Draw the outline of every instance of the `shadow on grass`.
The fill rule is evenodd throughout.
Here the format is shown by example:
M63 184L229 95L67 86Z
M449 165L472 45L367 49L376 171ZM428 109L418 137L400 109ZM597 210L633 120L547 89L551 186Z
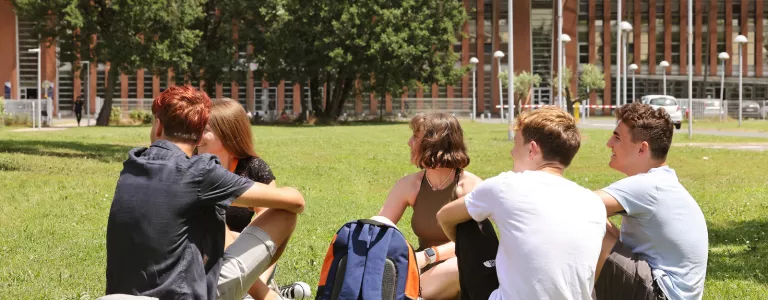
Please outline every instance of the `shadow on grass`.
M741 222L731 222L724 226L709 224L709 241L710 247L708 269L707 279L726 280L748 280L757 282L761 284L768 284L768 242L766 242L768 230L768 219L752 220Z
M0 152L9 153L15 153L31 155L48 156L67 158L97 159L103 162L119 162L126 159L128 151L134 147L129 146L105 144L86 143L73 141L55 141L33 140L0 140ZM14 166L9 165L10 170L18 170L18 168L13 169ZM0 169L5 166L0 165Z

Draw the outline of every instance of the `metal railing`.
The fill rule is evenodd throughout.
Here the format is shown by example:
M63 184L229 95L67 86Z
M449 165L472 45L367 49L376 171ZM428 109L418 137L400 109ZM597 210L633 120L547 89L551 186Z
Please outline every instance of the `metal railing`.
M38 106L38 100L36 99L17 100L13 99L4 99L4 111L5 117L22 116L28 116L32 121L33 127L39 127L40 125L39 115L42 115L42 122L47 125L51 123L53 108L53 101L50 99L45 99L41 101L42 105L42 112Z
M725 100L721 102L719 99L693 99L693 110L694 120L699 119L717 120L724 121L731 119L738 119L739 115L739 100ZM752 119L765 120L768 116L768 100L742 100L742 119ZM681 107L687 113L687 109L688 103L686 99L678 99Z

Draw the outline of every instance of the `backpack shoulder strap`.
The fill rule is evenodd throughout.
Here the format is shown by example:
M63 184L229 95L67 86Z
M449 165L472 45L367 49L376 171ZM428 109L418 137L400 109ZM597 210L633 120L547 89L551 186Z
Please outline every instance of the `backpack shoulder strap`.
M385 225L374 227L376 229L370 232L372 237L366 260L366 267L364 272L362 285L363 299L382 299L382 285L384 273L385 263L388 258L388 253L393 233L397 230L393 228Z
M366 262L366 253L371 241L371 237L370 230L377 227L369 224L355 223L350 226L349 244L347 250L346 269L339 299L358 299L360 295Z

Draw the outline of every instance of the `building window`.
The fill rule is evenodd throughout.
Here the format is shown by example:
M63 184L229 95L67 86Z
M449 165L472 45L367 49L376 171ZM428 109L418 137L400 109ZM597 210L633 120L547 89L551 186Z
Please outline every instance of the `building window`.
M153 73L150 71L145 69L144 72L144 84L143 89L144 93L143 98L147 99L151 99L154 98L153 91Z
M764 19L762 20L763 24L763 45L760 47L762 52L763 58L763 71L765 76L768 76L768 14L764 14Z
M603 42L603 20L596 20L595 23L595 48L594 46L595 52L595 60L594 64L598 66L603 66L603 59L602 61L604 51L603 48L604 47Z
M656 6L656 20L655 18L656 26L655 32L656 36L656 49L655 56L657 64L665 60L665 53L664 48L665 44L664 21L664 1L657 1Z
M696 12L702 15L702 24L701 28L702 34L702 41L697 41L702 44L701 48L702 50L700 54L702 57L702 61L701 59L703 69L708 69L707 66L709 66L710 43L713 42L709 37L708 28L709 30L709 7L710 7L708 3L702 3L701 10ZM694 55L698 55L695 52Z
M126 78L128 82L128 89L127 98L130 99L136 99L137 97L137 78L136 73L132 73L127 75Z
M741 35L741 15L741 2L736 3L736 0L732 6L732 35L731 40L733 44L733 54L731 54L733 67L733 74L738 75L739 70L739 66L742 62L742 58L740 54L741 45L736 42L735 40L738 35Z

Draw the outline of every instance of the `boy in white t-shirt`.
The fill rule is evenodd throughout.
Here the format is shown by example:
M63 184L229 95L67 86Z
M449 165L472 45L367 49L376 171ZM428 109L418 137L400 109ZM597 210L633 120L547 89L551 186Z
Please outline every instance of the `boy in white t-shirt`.
M605 230L606 210L599 197L592 192L562 177L580 147L580 135L574 120L570 115L556 107L547 107L520 115L516 123L514 146L511 153L514 161L514 171L503 173L480 184L468 195L443 207L438 213L437 218L448 237L455 242L462 299L590 299L596 277L595 271ZM500 232L498 240L489 220L493 221Z
M631 296L635 299L659 299L696 300L702 298L708 257L708 232L703 214L697 203L680 183L674 170L665 163L671 145L674 129L670 118L664 109L655 110L648 104L633 103L617 109L616 115L619 122L607 145L611 150L610 167L629 176L597 192L601 196L609 215L621 214L622 218L621 233L609 221L598 267L599 278L595 288L596 299L624 299Z

